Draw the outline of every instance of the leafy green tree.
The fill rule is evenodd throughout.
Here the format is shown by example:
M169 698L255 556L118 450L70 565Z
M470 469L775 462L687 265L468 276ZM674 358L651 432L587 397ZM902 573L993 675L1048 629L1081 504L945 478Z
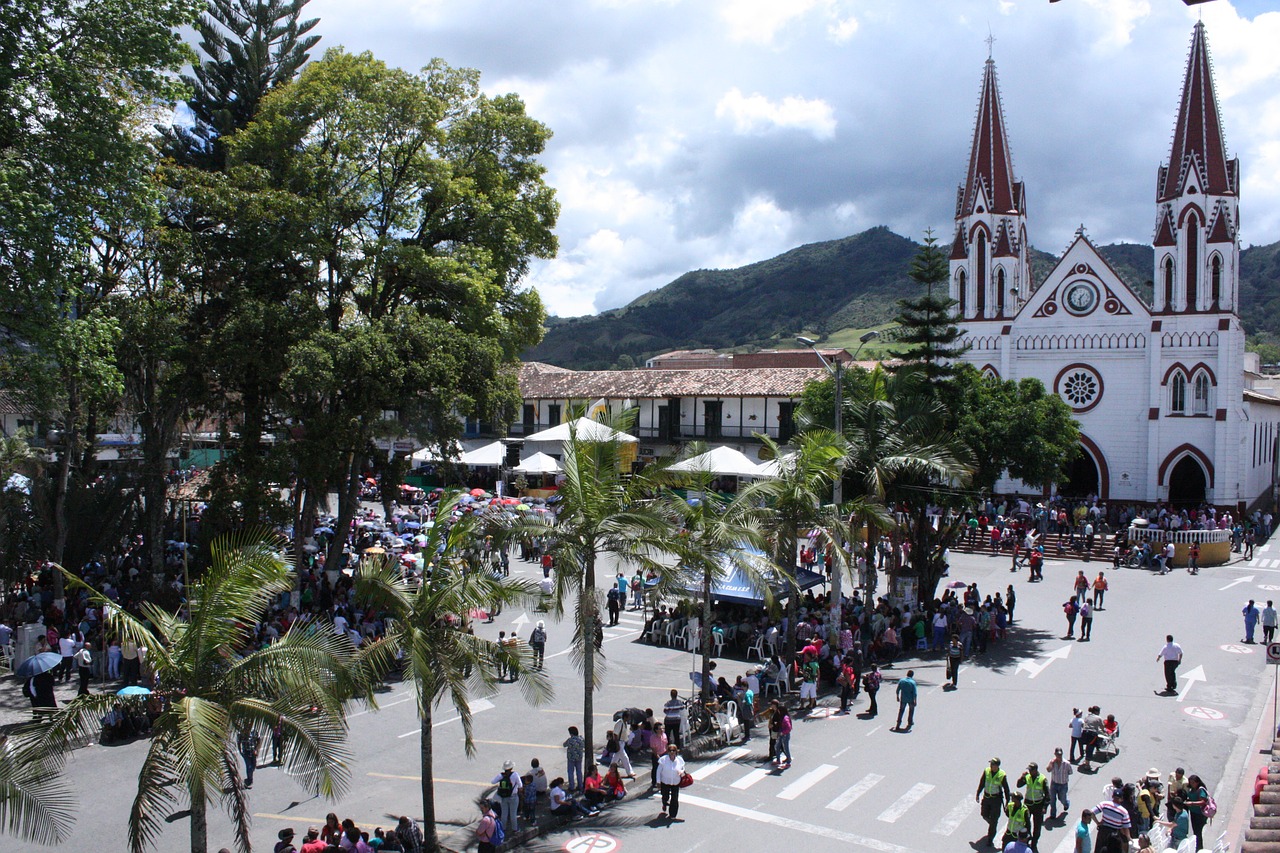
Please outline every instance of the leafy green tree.
M828 516L821 508L830 503L831 487L836 477L840 475L848 449L847 442L831 430L816 428L801 433L791 440L794 452L782 453L778 444L766 435L759 436L765 448L762 457L772 459L776 466L775 476L751 483L742 490L740 499L762 506L759 523L772 546L775 562L794 583L798 570L798 551L801 532L821 524ZM798 595L790 594L788 601L789 624L795 626L798 614ZM794 632L789 632L782 640L784 657L789 657L794 651Z
M931 229L925 234L923 243L912 261L909 275L912 280L925 288L924 294L899 300L900 313L897 319L900 329L896 340L902 347L892 351L892 355L903 360L901 369L918 366L931 383L954 376L954 362L968 348L958 343L963 333L953 322L953 307L958 303L948 296L946 288L949 277L948 260Z
M583 733L587 755L594 755L594 692L602 685L605 665L595 643L595 628L600 621L601 597L597 585L597 565L606 554L621 562L651 560L666 552L670 542L671 526L650 500L655 485L642 475L632 476L623 471L622 443L618 441L590 442L573 431L565 444L562 464L564 477L558 489L559 502L555 521L533 519L513 527L512 536L545 536L556 566L551 612L558 618L570 609L575 617L571 659L583 674ZM615 428L625 426L625 421L614 421Z
M169 700L152 726L153 733L138 778L138 790L128 814L128 848L135 853L152 848L180 797L190 809L190 850L195 853L207 851L208 804L219 801L229 812L239 850L251 850L250 815L236 742L241 730L255 730L264 740L278 723L283 731L284 766L305 790L333 798L347 786L349 755L344 744L347 726L343 703L354 696L368 693L368 683L353 666L354 651L349 641L323 623L295 623L278 641L259 649L252 648L252 631L278 596L291 588L290 564L281 552L287 543L265 532L248 531L216 541L204 579L188 588L189 619L144 601L139 619L90 589L92 600L101 607L110 632L146 647L148 662ZM9 742L17 764L60 769L78 739L97 737L101 716L119 701L114 695L85 695L71 701L42 722L20 729ZM83 586L76 576L65 572L68 583Z
M185 101L191 115L191 126L175 125L161 128L161 153L183 164L213 171L224 171L228 162L224 139L247 126L256 116L261 101L270 91L295 80L321 36L309 34L320 19L299 19L309 0L209 0L207 10L195 25L203 60L194 66L193 73L182 78L193 94Z
M331 487L339 492L339 527L356 512L358 478L391 411L397 423L423 440L438 444L458 435L458 413L500 422L510 418L518 401L514 367L520 351L538 338L544 313L536 294L518 286L531 258L554 254L557 207L537 159L550 132L526 115L518 97L482 95L477 71L452 68L437 60L417 75L389 67L368 55L331 50L297 79L264 98L256 120L228 141L233 189L284 224L290 239L276 245L282 255L262 259L272 268L288 269L291 337L277 374L282 379L274 402L291 423L288 439L304 438L308 458L318 460L305 479L305 488L323 496ZM220 372L235 373L230 360ZM255 293L247 305L264 302Z
M974 462L973 485L989 491L1004 472L1036 488L1045 487L1062 479L1065 467L1080 451L1080 433L1069 406L1059 396L1049 393L1039 380L1029 378L1018 381L989 378L970 366L958 370L948 393L948 408L952 411L956 436L971 449Z
M467 564L466 553L473 548L480 528L474 515L468 513L453 523L446 522L459 502L459 492L441 499L436 524L428 530L423 552L437 555L419 585L406 580L394 560L363 565L357 577L357 595L388 614L386 636L362 655L377 669L387 669L398 656L403 654L405 673L415 686L420 724L420 773L426 850L439 849L434 792L433 720L435 708L448 700L463 726L465 753L470 757L475 753L470 702L479 695L490 695L497 690L500 662L519 667L522 695L537 705L551 697L550 682L542 671L534 668L529 646L505 647L467 632L465 624L473 608L514 603L534 604L541 595L533 582L495 578L485 569Z

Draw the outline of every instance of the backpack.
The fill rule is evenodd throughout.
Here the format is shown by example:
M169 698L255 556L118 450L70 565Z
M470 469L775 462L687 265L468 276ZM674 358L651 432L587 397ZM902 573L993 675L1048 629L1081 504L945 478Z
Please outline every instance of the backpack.
M494 828L489 842L496 848L501 846L505 840L505 830L501 820L495 816L494 819Z
M531 635L530 640L530 644L546 643L546 634L544 629L540 628L535 628Z
M514 784L512 778L514 771L508 771L501 776L497 785L497 792L500 797L510 797L514 792Z
M617 603L620 596L620 592L616 586L610 588L607 594L607 600L611 603Z
M1211 819L1216 815L1218 808L1216 802L1211 794L1206 796L1206 801L1202 809L1204 815L1207 819Z

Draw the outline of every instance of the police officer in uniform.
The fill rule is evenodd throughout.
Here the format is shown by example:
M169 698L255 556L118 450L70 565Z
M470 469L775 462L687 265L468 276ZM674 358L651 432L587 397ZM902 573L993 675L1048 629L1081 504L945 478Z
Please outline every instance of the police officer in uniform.
M1004 809L1007 820L1005 831L1001 841L1002 849L1021 835L1025 835L1030 823L1030 814L1028 808L1024 805L1022 794L1015 790L1010 796L1009 800Z
M989 765L982 773L974 800L980 802L980 813L989 826L985 842L988 846L992 846L1005 801L1011 796L1005 772L1000 769L1000 759L995 757L990 760Z
M1028 765L1026 772L1016 781L1017 788L1026 788L1025 805L1031 819L1031 847L1037 851L1050 791L1048 778L1040 772L1037 763L1033 762Z

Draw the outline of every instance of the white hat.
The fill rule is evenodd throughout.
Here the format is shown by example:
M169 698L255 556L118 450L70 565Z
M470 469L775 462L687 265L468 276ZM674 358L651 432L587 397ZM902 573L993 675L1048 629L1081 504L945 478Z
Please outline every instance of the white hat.
M511 760L505 760L503 766L503 770L509 770L513 769L514 765Z
M545 628L545 626L544 621L540 620L537 623L536 627L539 628Z

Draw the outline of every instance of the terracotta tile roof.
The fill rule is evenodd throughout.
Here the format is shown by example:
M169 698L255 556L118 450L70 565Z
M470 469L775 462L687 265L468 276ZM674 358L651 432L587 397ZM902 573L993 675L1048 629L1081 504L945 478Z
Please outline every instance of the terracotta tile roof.
M0 390L0 414L17 415L26 415L30 411L27 407L23 405L18 395L11 391Z
M822 368L783 368L645 369L610 371L572 371L537 363L528 363L521 366L519 380L522 397L526 399L652 399L700 396L746 397L769 396L778 397L799 396L807 382L823 379L828 373Z

